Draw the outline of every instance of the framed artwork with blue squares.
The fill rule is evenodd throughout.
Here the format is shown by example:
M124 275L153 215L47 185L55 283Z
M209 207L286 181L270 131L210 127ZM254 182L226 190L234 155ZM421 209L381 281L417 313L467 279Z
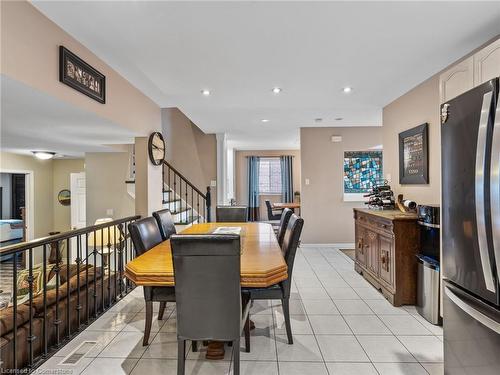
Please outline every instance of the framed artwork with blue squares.
M343 178L344 182L344 194L364 194L370 192L374 186L378 185L383 181L382 156L382 151L376 150L378 151L344 151L344 174Z

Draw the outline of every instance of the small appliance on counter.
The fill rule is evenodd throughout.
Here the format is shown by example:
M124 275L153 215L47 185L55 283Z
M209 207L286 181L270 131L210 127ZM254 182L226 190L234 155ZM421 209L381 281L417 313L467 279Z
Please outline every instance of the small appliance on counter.
M439 255L440 249L440 213L439 206L435 205L419 205L417 211L420 236L420 250L417 256L418 265L417 288L417 303L416 310L427 320L433 324L441 324L439 308L440 274L440 259Z

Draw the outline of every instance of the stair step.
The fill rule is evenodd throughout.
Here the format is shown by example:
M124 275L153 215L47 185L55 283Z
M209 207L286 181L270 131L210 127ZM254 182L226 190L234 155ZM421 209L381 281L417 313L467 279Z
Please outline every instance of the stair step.
M126 180L125 183L128 184L135 184L135 180Z
M188 217L186 221L176 222L175 221L174 225L188 225L192 223L201 218L201 216L197 215L192 215Z
M189 207L185 207L181 209L176 211L171 211L171 214L174 215L180 214L187 211L191 210L192 208Z
M182 200L180 199L174 199L170 200L163 200L162 204L163 203L164 204L168 204L172 203L179 202Z

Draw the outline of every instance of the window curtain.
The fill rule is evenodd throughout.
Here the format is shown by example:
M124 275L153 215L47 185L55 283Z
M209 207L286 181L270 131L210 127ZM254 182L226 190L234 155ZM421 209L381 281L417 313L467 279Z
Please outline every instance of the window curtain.
M281 156L280 159L281 170L282 188L282 202L293 202L294 193L293 188L293 172L292 168L293 160L293 156L287 155L289 156Z
M259 221L259 164L260 158L255 156L249 156L248 159L248 221Z

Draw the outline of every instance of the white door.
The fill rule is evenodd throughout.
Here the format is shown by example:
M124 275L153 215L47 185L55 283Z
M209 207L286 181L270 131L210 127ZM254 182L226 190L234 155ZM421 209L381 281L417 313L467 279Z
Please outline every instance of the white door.
M71 228L74 229L84 228L86 225L86 176L84 171L79 173L71 173L70 176L71 202Z

